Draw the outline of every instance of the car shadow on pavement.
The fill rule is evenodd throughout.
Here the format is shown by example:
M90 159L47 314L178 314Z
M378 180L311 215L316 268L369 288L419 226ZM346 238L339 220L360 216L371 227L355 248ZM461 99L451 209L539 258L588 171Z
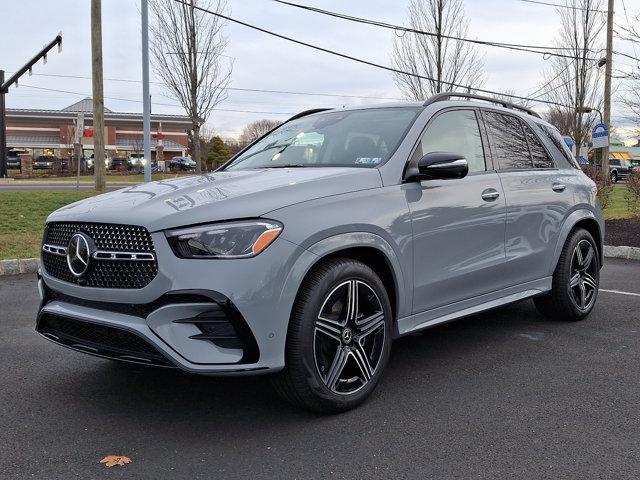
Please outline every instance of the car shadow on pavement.
M291 407L279 398L272 389L267 376L235 377L210 377L190 374L171 369L152 368L101 360L92 362L78 374L65 376L63 386L58 378L55 391L82 392L80 399L85 401L84 408L94 410L95 414L134 418L150 427L155 421L164 426L168 417L174 422L187 422L200 426L209 422L234 424L250 424L265 416L278 418L278 422L295 421L316 416ZM540 316L530 302L523 302L433 328L415 335L401 338L394 342L392 356L379 388L369 403L380 401L382 396L395 402L402 402L414 387L419 391L424 384L444 372L473 371L476 355L492 351L499 355L507 340L519 336L526 344L541 338L552 323Z

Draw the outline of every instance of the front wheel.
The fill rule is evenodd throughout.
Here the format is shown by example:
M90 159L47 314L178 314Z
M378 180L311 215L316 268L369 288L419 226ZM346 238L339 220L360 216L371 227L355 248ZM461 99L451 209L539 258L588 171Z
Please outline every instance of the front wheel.
M596 244L590 233L584 229L578 228L571 233L564 246L553 276L552 289L549 293L534 299L534 303L540 312L549 317L560 320L576 321L584 319L594 307L598 292L599 284L600 262Z
M614 184L617 183L618 177L616 172L612 172L610 176L611 182L612 183Z
M351 409L363 402L374 390L388 361L391 344L391 325L392 313L387 292L381 280L370 267L358 261L346 258L327 260L314 269L304 281L295 303L290 323L286 347L286 368L273 379L277 392L290 402L309 410L334 413Z

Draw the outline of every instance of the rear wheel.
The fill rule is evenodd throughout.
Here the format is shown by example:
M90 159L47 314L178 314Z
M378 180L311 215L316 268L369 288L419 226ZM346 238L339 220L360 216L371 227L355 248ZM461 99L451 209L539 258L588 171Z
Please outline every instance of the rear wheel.
M584 319L592 310L598 295L600 266L599 257L595 241L589 232L580 228L572 232L565 244L553 276L552 289L548 294L535 298L534 302L539 311L548 317L560 320L576 321Z
M616 182L617 184L618 177L616 172L612 172L610 175L611 182L615 184Z
M350 259L334 259L324 262L311 272L303 284L296 300L290 324L286 348L286 368L273 379L276 389L287 401L311 410L325 412L339 412L353 408L363 402L375 388L388 361L391 343L391 323L392 313L387 293L381 280L366 264Z

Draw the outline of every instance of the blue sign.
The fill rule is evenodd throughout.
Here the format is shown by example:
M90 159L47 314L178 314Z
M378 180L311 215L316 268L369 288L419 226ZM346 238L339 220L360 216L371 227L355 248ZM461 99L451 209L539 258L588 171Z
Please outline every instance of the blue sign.
M601 123L594 126L592 132L592 138L593 148L604 148L608 146L609 142L609 134L608 127L604 124Z
M608 136L608 129L606 125L604 124L596 124L593 128L592 133L592 137L595 138Z

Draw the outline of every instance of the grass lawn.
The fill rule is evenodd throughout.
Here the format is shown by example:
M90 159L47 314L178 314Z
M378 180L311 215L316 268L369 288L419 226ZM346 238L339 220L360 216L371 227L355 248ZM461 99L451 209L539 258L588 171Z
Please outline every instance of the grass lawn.
M626 186L620 185L613 189L608 207L604 211L605 220L629 218L630 214L627 210L627 206L625 198L625 194L627 190Z
M142 183L144 180L144 174L133 174L131 175L106 175L106 183ZM24 181L33 182L66 182L75 183L77 178L76 176L70 176L56 177L52 176L50 177L36 177L26 180L20 179L16 179L15 182L20 182ZM189 175L190 174L174 173L157 173L152 175L152 180L156 181L177 178L181 176ZM94 183L94 175L80 175L80 183Z
M49 213L65 205L96 194L93 192L54 192L18 191L16 192L0 192L0 259L25 258L38 257L43 232L44 222Z
M41 242L44 223L48 214L57 209L72 202L95 195L95 192L56 192L34 191L18 191L16 192L0 192L0 259L38 257ZM604 213L606 219L629 218L624 195L627 187L617 186L613 191L610 204ZM141 181L141 176L110 177L113 178L124 178L128 181L135 181L136 177Z

